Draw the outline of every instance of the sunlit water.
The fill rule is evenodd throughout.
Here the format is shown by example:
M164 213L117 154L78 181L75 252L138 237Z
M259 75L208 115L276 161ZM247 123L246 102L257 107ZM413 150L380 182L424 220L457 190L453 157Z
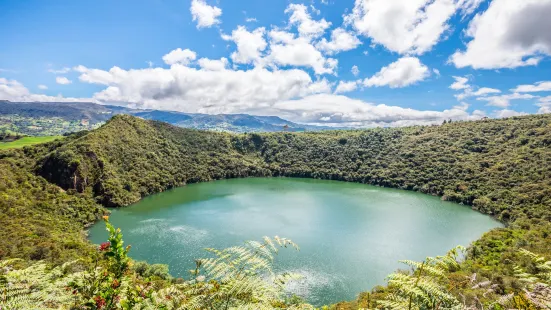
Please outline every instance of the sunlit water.
M359 292L369 290L376 285L385 283L385 276L400 267L399 259L415 259L444 254L456 245L467 245L492 228L499 227L500 223L465 206L443 201L439 198L417 193L344 182L281 178L249 178L194 184L148 197L130 207L113 211L110 222L123 229L125 243L132 245L131 256L135 259L156 263L169 264L172 276L188 278L188 271L194 267L194 259L206 256L204 247L221 248L242 244L244 240L258 240L264 236L280 236L289 238L299 244L300 252L285 249L277 258L278 271L292 271L302 274L305 278L289 287L292 292L302 296L315 305L322 305L355 298ZM90 237L94 243L104 242L107 236L104 224L100 223L91 228Z

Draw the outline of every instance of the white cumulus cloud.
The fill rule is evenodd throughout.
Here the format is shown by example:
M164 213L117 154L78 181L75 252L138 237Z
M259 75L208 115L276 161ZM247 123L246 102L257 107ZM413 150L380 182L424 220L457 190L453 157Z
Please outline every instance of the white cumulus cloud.
M195 52L188 49L183 50L180 48L178 48L174 50L163 56L163 60L166 64L171 65L179 63L179 64L183 64L185 65L190 63L195 60L197 56Z
M444 33L450 29L449 20L456 12L460 11L464 14L472 13L482 1L478 0L356 0L351 14L345 16L345 22L352 25L358 32L370 38L373 43L381 45L389 50L402 54L413 54L420 55L432 49L442 38Z
M474 96L483 96L489 94L501 93L502 92L498 89L485 87L481 87L483 88L480 88L476 91L471 94Z
M312 123L322 122L329 125L356 126L400 126L404 125L441 123L443 119L477 119L479 115L469 114L465 109L456 107L442 111L422 111L394 106L380 105L331 94L331 83L324 79L313 81L307 72L297 69L276 70L272 71L258 67L248 70L239 70L229 69L216 71L194 68L176 64L168 68L152 68L125 70L115 67L107 71L79 67L82 80L92 81L96 84L105 85L105 89L95 94L94 99L100 102L121 104L134 107L204 113L248 113L260 115L278 115L297 122ZM353 89L352 82L342 82L338 92Z
M80 102L89 102L94 100L90 98L69 98L61 96L49 96L41 94L34 94L29 91L24 85L15 80L9 80L5 78L0 78L0 100L9 100L13 102Z
M469 97L477 96L478 97L482 96L483 97L490 94L494 94L501 93L501 90L493 88L487 87L478 87L470 84L469 76L463 76L465 77L457 76L453 76L455 82L450 85L449 88L458 91L462 90L462 93L456 94L455 97L460 101L465 99Z
M237 45L237 50L232 53L230 57L234 63L243 64L256 64L262 59L262 52L267 48L267 43L264 37L265 33L265 28L263 27L258 28L251 32L247 30L244 26L238 26L237 29L233 30L231 35L222 35L222 38L227 41L232 41Z
M471 39L467 44L466 50L455 52L449 60L459 68L470 66L476 69L512 68L526 66L537 65L544 55L551 55L551 17L551 0L493 0L486 11L478 14L471 21L465 33Z
M337 28L332 31L330 41L324 38L316 44L316 47L322 51L329 54L335 54L340 52L352 50L356 48L361 45L361 41L353 34L349 32L342 28Z
M534 84L530 84L520 85L515 88L510 91L514 92L542 92L551 91L551 81L539 81L541 82L537 82Z
M326 30L332 25L324 19L318 20L320 21L313 20L309 12L308 11L308 7L303 4L289 4L284 13L290 14L289 23L296 26L299 34L302 37L313 39L318 37L324 34Z
M313 81L305 71L295 69L271 71L260 68L255 68L247 71L230 69L219 71L214 71L187 67L176 63L169 68L152 68L125 70L115 67L107 71L77 66L81 73L80 80L95 84L104 85L105 89L95 94L93 98L67 98L60 95L55 97L30 93L23 85L16 81L0 78L0 98L14 101L73 102L78 101L83 102L114 103L131 107L205 113L249 113L257 115L276 115L301 123L322 124L330 126L358 126L362 127L385 126L401 126L419 124L439 124L445 119L463 120L478 119L484 114L478 110L469 115L464 105L441 111L425 111L373 103L349 98L345 96L330 94L331 84L325 79Z
M197 28L206 28L214 26L212 25L220 24L221 22L219 18L222 14L222 10L218 7L209 5L203 0L192 0L190 10L193 20L197 22Z
M59 76L57 77L56 78L56 83L63 85L71 84L72 82L72 81L65 77Z
M67 67L63 67L65 68L58 69L54 69L52 68L48 69L48 72L56 74L65 74L69 72L70 72L71 69Z
M358 76L360 72L360 71L357 65L355 65L351 68L351 72L354 76Z
M453 77L455 81L455 82L449 86L450 89L457 90L465 89L470 88L469 84L468 86L469 78L466 77L454 76Z
M427 66L421 63L419 59L415 57L403 57L383 68L373 76L364 80L363 85L367 87L374 87L387 86L394 88L409 86L425 79L430 75L430 71Z
M137 107L174 110L188 112L217 113L225 113L242 111L259 108L264 105L269 105L277 101L324 91L331 91L327 80L313 81L307 72L296 69L270 71L259 67L249 70L223 70L201 69L175 64L168 69L160 68L150 68L134 70L125 70L115 67L108 71L93 69L84 70L81 80L96 84L107 85L106 89L94 95L99 101L128 103Z
M538 112L536 113L540 114L547 113L551 113L551 96L547 96L539 99L537 104L536 104L539 108Z
M488 105L493 106L500 107L504 108L509 106L511 100L524 100L536 98L537 97L529 94L525 94L513 93L512 94L508 94L497 96L480 97L476 100L483 101L488 101Z
M270 44L270 51L264 60L267 65L286 66L309 67L313 69L315 73L319 75L324 74L335 74L339 62L335 59L326 57L313 45L306 39L301 37L295 38L294 34L289 32L277 30L272 30L269 34L271 39Z
M346 82L344 81L340 81L336 88L334 93L337 94L342 93L351 92L357 89L358 85L358 82L356 81L350 81Z
M443 120L453 119L454 120L470 120L479 119L484 115L482 111L477 111L470 114L461 107L455 107L441 111L423 111L407 108L372 103L350 98L342 95L322 94L317 94L298 99L279 102L273 105L268 111L294 121L305 123L312 123L333 126L376 127L374 126L405 126L419 124L429 125L432 124L441 124Z
M200 67L206 70L217 71L223 70L227 68L229 64L229 62L227 58L223 57L222 58L218 60L214 59L202 58L198 60L198 63Z
M506 109L502 109L504 110L499 110L494 112L494 117L499 118L505 118L517 116L527 115L527 113L523 112L519 112L514 110Z

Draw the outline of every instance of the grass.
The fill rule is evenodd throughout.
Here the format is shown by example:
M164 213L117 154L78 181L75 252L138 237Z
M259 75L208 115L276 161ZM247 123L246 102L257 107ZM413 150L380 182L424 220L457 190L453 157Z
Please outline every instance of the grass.
M15 141L9 142L0 142L0 150L16 148L21 148L25 146L28 146L52 141L56 139L63 138L62 136L43 136L39 137L24 137Z

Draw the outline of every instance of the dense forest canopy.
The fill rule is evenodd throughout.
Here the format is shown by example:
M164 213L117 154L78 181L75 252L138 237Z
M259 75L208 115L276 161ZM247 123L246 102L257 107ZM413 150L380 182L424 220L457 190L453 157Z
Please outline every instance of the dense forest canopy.
M439 126L303 133L275 133L235 135L182 129L159 122L149 122L126 116L117 116L102 128L57 149L44 158L37 170L42 176L66 189L74 189L81 193L89 189L108 206L124 206L132 203L144 196L186 183L236 177L259 176L276 176L307 177L358 182L417 191L441 196L445 199L471 205L482 212L496 216L506 222L522 217L551 219L551 210L544 207L551 205L551 166L549 150L551 143L551 130L549 116L535 116L502 120L455 123Z
M62 140L18 150L2 151L0 155L0 227L0 259L21 258L28 260L45 260L55 265L76 258L84 258L96 250L86 242L82 229L102 216L106 207L126 206L148 195L190 183L237 177L270 176L305 177L357 182L417 191L471 206L506 223L508 227L489 232L469 248L467 259L462 263L463 273L476 273L495 284L494 293L504 295L522 289L514 273L514 266L525 261L517 252L521 248L550 257L551 185L551 115L538 115L505 119L447 123L440 126L422 126L361 130L294 133L289 132L230 134L179 128L162 122L149 121L126 115L117 115L97 130L72 135ZM382 287L377 292L361 294L358 301L337 305L342 308L371 307L375 305L377 297L386 294ZM453 293L484 299L477 291L457 288Z

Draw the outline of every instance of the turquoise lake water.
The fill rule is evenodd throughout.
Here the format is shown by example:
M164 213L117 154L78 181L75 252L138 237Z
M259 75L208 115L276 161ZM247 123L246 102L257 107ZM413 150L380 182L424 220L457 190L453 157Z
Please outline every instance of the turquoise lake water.
M264 236L279 236L289 238L300 245L300 252L284 249L276 260L277 271L296 271L305 277L300 281L289 285L289 289L317 306L355 298L357 294L379 284L385 284L385 276L403 266L397 260L406 259L420 260L427 256L441 255L457 245L468 245L492 228L501 227L500 223L465 206L442 201L438 198L418 193L345 182L284 178L247 178L194 184L151 196L129 207L112 211L111 222L123 230L125 244L132 244L131 258L169 265L172 276L188 278L188 270L194 268L194 259L208 256L203 248L222 248L241 244L246 240L259 240ZM90 229L90 239L95 243L104 242L107 235L103 223L98 223Z

